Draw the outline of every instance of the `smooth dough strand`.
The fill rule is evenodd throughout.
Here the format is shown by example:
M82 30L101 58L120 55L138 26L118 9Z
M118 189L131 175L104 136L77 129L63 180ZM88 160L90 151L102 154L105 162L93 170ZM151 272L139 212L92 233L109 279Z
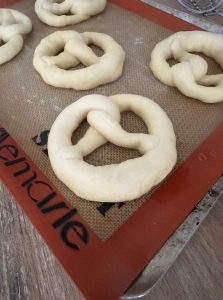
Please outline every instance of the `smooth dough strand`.
M177 156L176 149L176 140L172 124L168 117L158 104L147 98L135 95L128 94L126 95L118 95L107 97L100 95L89 95L82 98L65 108L56 119L50 131L48 142L48 148L50 161L53 169L58 178L66 185L77 195L85 199L92 201L115 202L132 200L137 198L148 192L151 188L159 183L165 178L175 165ZM121 163L102 166L93 166L84 161L83 158L109 141L121 147L136 149L140 152L142 156L132 159L127 160ZM120 125L120 114L125 111L132 111L142 118L148 129L149 134L135 133L129 133L122 129ZM76 145L72 145L71 138L73 133L86 117L90 126L86 133L79 141Z

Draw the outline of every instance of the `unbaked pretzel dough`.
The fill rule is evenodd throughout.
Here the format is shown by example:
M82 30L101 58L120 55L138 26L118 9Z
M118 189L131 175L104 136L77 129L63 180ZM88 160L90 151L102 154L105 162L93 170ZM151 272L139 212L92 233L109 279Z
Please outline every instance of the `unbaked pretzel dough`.
M150 66L154 76L164 83L170 86L176 86L184 95L209 103L214 103L223 101L223 74L211 75L207 75L208 67L207 63L204 58L196 54L191 53L202 53L212 58L223 68L223 35L200 31L191 31L189 32L179 32L174 34L160 42L156 45L152 52ZM167 61L167 59L173 58L180 62L170 67Z
M41 21L51 26L60 27L79 23L90 18L90 17L100 13L104 10L107 2L107 0L36 0L35 7L35 11Z
M18 54L21 50L23 46L23 35L28 34L32 29L32 23L30 19L22 13L15 10L10 9L6 9L0 8L0 65L9 61ZM1 46L1 42L5 43Z
M91 32L79 33L75 31L58 31L44 38L37 47L34 54L33 64L35 68L40 74L44 81L52 86L66 88L72 88L76 90L87 90L113 81L117 79L121 76L125 59L125 53L121 46L115 42L113 38L105 34ZM104 55L100 57L97 56L88 45L92 44L96 45L104 51ZM79 65L81 63L86 66L86 68L75 70L70 69Z
M118 95L107 97L100 95L89 95L82 98L65 108L56 119L50 131L48 142L48 148L50 161L53 169L58 178L76 194L81 197L88 200L93 201L113 202L133 200L148 192L152 187L162 181L173 168L177 157L175 136L172 124L168 117L158 104L149 99L140 96L128 94L129 95ZM114 164L102 166L93 166L84 161L83 158L104 144L109 141L121 147L136 149L143 155L140 157L127 160L119 164ZM135 133L129 133L123 130L120 124L120 113L124 111L132 111L142 118L148 129L149 134ZM73 133L86 117L90 127L84 136L76 145L72 145L71 138Z

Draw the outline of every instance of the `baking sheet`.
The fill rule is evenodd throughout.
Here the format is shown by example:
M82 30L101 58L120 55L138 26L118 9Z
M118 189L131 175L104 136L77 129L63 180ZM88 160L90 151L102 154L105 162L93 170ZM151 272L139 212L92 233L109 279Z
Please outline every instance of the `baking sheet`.
M48 130L54 118L58 115L62 108L86 94L85 92L66 91L50 87L45 84L34 70L30 68L32 61L32 55L35 48L41 38L54 30L37 21L33 11L33 1L26 1L19 4L19 9L31 16L35 25L33 35L27 38L25 47L18 57L9 64L3 66L0 79L1 89L4 89L4 97L1 97L1 108L3 101L5 109L0 111L0 119L4 126L47 176L65 196L71 205L77 207L82 217L98 236L91 239L98 245L101 240L106 254L111 256L111 261L116 262L112 267L116 269L118 259L121 264L123 250L128 258L128 264L120 268L120 275L125 274L120 283L112 276L112 284L110 297L114 297L130 283L133 278L151 257L157 247L162 245L164 236L160 235L160 241L149 248L149 240L145 242L144 249L140 240L136 244L145 255L141 255L144 261L139 261L138 254L136 260L136 249L128 249L128 241L136 239L136 233L131 226L132 222L140 228L141 224L135 223L139 215L145 222L145 207L154 206L154 197L145 202L146 198L139 199L130 203L130 205L115 205L107 208L103 203L98 206L78 198L69 192L54 176L49 165L48 158L42 150L46 150L45 145L40 145L40 135ZM86 31L105 31L114 37L125 49L127 53L127 60L122 78L114 83L94 90L95 93L102 93L108 95L125 92L136 93L150 97L161 105L167 112L173 122L178 139L179 163L187 157L208 135L218 125L222 122L222 104L212 105L207 105L183 96L175 89L164 86L154 78L148 68L149 53L157 42L172 32L132 13L110 4L105 13L85 23L75 26L75 30ZM112 161L125 159L131 154L118 149L113 148L109 145L105 149L89 158L89 162L96 163L99 156L105 163L108 158ZM145 132L143 123L132 115L126 114L123 118L123 126L131 131ZM64 262L64 258L60 252L60 259L71 276L85 291L85 295L94 292L76 277ZM102 257L98 247L94 248L90 246L88 250L98 249L92 254L92 258ZM89 259L79 265L89 270ZM219 71L216 65L210 62L213 73ZM165 233L166 239L172 230L171 226ZM149 220L143 230L151 226L151 220ZM104 270L98 277L94 274L94 278L104 278L103 274ZM182 214L180 218L173 226L183 221ZM126 1L120 1L120 3L128 5ZM190 212L184 208L185 214ZM130 5L138 2L133 0ZM162 15L158 14L160 22ZM6 79L11 84L5 84ZM21 86L21 79L25 84ZM41 228L43 235L47 236ZM185 29L190 27L185 24ZM114 22L115 18L120 22ZM135 218L129 218L133 214ZM107 275L111 271L106 270ZM161 204L164 208L166 203ZM132 258L134 257L134 268ZM106 291L106 284L103 289ZM147 236L148 232L143 232ZM52 244L48 239L48 244Z
M106 11L102 14L83 23L73 26L69 26L69 30L74 29L81 32L88 31L104 32L112 36L126 51L126 61L122 78L113 83L105 85L89 91L82 92L71 90L55 88L45 84L32 65L33 52L42 38L55 31L55 29L44 24L39 21L33 10L34 1L25 1L14 6L31 17L34 28L32 34L28 36L23 50L16 58L9 63L1 66L0 81L0 87L4 92L4 96L1 100L1 104L4 108L0 113L0 119L2 124L50 180L79 211L82 216L101 239L106 240L147 200L148 194L136 200L121 206L115 204L103 215L103 204L93 203L79 198L57 179L50 165L48 158L42 150L47 148L44 144L41 148L38 144L41 140L41 134L49 130L57 115L67 106L83 96L91 93L109 95L128 93L138 94L150 98L160 105L167 113L173 123L177 139L178 164L182 162L208 135L211 131L219 125L223 119L223 103L214 104L206 104L183 96L177 89L168 87L157 80L149 69L149 59L151 51L157 42L170 35L171 31L120 8L112 4L108 4ZM101 147L87 157L86 161L93 164L117 163L126 159L138 156L136 151L125 149L108 143ZM130 113L123 113L122 126L131 132L146 132L146 128L141 120ZM220 72L220 68L210 60L210 72L215 73ZM76 140L82 135L87 126L86 122L76 135Z

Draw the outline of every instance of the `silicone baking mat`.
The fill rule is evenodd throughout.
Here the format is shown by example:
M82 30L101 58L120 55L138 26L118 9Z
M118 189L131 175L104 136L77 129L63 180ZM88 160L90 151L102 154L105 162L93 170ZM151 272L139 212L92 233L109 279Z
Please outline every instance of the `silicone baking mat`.
M43 37L56 30L43 24L38 20L33 11L34 1L20 2L12 7L22 11L31 17L34 27L32 34L27 38L23 51L11 62L2 66L0 74L1 102L0 120L5 129L1 128L0 143L0 160L1 176L68 272L88 299L114 299L121 295L127 287L175 229L180 225L189 212L221 174L223 157L221 137L223 133L222 123L223 104L208 105L183 96L175 89L166 87L154 78L148 68L149 54L156 43L177 30L191 30L196 28L191 25L137 1L111 1L104 13L78 25L68 27L80 31L96 31L110 34L122 45L127 54L127 58L123 76L117 82L86 92L76 92L72 90L57 89L46 85L32 67L32 58L34 50ZM98 93L108 95L123 93L135 93L150 97L164 108L173 122L178 142L178 165L186 158L183 163L150 198L146 195L140 199L126 204L121 203L114 205L103 203L92 203L79 198L69 191L54 175L49 164L46 147L48 131L59 112L70 103L89 93ZM94 164L118 162L138 154L108 144L88 157L87 161ZM123 127L132 132L145 132L144 124L132 114L127 113L123 115ZM86 122L74 137L74 141L81 136L87 127ZM210 61L210 72L219 72L220 68ZM119 275L115 274L118 267ZM94 288L100 285L100 290Z

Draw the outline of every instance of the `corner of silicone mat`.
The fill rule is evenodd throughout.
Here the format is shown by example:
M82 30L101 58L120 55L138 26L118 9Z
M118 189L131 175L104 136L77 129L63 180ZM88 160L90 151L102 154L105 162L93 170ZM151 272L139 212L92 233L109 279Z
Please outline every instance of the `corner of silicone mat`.
M177 17L159 9L150 5L139 0L108 0L109 2L118 6L122 8L130 11L144 18L165 28L175 32L177 31L196 30L202 30L202 29L192 24Z

